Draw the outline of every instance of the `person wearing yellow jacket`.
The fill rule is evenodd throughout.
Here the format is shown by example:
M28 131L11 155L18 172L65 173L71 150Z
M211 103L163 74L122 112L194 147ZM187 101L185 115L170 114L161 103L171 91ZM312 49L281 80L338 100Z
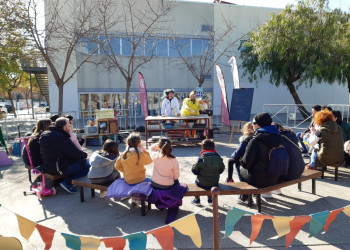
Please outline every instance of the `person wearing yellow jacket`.
M183 104L181 111L181 115L184 116L197 116L199 115L199 111L201 108L201 106L199 102L196 98L196 91L194 90L190 92L189 97L189 98L184 99ZM190 137L189 130L186 130L186 136L187 138ZM192 130L192 136L193 138L197 130ZM188 126L188 121L185 120L185 122Z
M124 174L123 176L126 183L130 185L136 184L142 182L146 180L146 173L145 175L146 170L144 166L149 164L153 162L148 151L141 146L141 138L139 134L135 133L131 133L127 139L127 147L126 151L121 154L116 163L115 168Z

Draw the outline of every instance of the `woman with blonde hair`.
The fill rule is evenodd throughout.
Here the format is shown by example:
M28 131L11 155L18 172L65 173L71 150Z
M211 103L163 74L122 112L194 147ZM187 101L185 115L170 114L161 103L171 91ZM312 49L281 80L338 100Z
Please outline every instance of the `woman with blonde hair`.
M234 182L232 178L233 172L233 165L235 164L239 180L243 181L240 174L240 166L239 159L244 155L246 147L248 143L252 138L254 134L253 124L252 122L248 122L243 126L242 130L242 134L243 134L239 139L240 144L239 145L237 149L232 154L228 161L228 176L226 182Z

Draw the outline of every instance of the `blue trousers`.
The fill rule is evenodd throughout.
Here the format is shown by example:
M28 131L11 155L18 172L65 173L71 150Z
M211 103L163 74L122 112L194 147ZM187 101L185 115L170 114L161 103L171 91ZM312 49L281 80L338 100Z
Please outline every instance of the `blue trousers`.
M77 179L85 176L88 174L90 166L89 161L85 159L85 162L83 163L74 163L69 166L64 172L64 175L67 176L64 180L65 183L69 185L71 185L71 183L73 179Z
M304 142L305 139L300 137L302 133L300 132L299 131L296 135L302 147L303 151L306 151L307 153L308 149Z

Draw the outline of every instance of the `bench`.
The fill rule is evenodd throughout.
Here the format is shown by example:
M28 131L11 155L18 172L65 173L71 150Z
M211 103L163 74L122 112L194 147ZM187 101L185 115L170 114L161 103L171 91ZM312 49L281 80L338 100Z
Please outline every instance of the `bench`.
M89 179L87 177L83 177L81 178L80 178L72 180L72 184L75 185L79 186L80 192L80 201L83 202L85 201L84 196L84 187L92 189L91 190L91 198L94 198L95 196L95 189L102 191L107 191L108 187L109 186L107 186L96 184L91 183ZM145 210L145 200L141 199L141 215L144 216L146 215ZM151 205L152 204L148 203L148 208L150 211L151 207Z
M338 179L338 169L341 165L341 163L339 164L328 165L327 168L331 167L334 168L334 180L337 181ZM326 168L323 168L322 170L322 174L321 178L323 179L324 177L324 173L326 170Z
M54 175L47 173L46 173L44 174L45 178L52 180L52 181L61 180L65 177L61 175ZM28 174L29 182L32 183L31 172L32 169L31 166L27 165L25 165L25 167L28 171Z
M235 182L229 183L219 184L219 188L220 192L219 195L236 195L247 194L249 198L248 199L248 204L251 208L252 204L252 194L257 195L257 209L260 214L261 210L261 194L279 189L296 184L297 184L300 192L302 187L301 183L308 180L312 180L312 194L316 194L316 178L321 177L322 175L322 171L313 170L305 169L301 177L295 180L283 182L269 187L263 188L257 188L252 186L247 183L243 182ZM184 196L206 196L211 195L211 190L205 190L199 187L195 184L188 184L188 190Z

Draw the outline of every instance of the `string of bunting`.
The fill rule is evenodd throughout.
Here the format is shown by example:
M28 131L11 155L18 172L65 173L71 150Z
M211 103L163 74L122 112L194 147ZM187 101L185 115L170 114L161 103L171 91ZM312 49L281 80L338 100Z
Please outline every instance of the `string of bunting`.
M66 246L72 249L98 249L102 241L107 248L112 248L115 250L119 250L124 249L127 240L128 241L130 249L146 249L147 239L147 235L153 235L164 250L168 250L173 249L174 243L174 233L173 228L174 228L181 233L190 237L195 245L200 248L202 244L200 228L194 215L207 208L205 207L196 212L175 221L167 225L162 226L147 232L139 232L119 237L106 238L88 237L67 234L41 225L15 213L9 209L0 204L1 207L16 215L20 234L28 241L36 228L45 244L45 249L51 249L52 243L55 233L61 234L64 238L66 242ZM0 245L8 242L8 238L4 237L0 237ZM13 240L13 244L17 244L17 242Z
M286 237L286 248L288 248L294 239L301 229L306 223L310 222L309 237L313 237L319 233L323 228L325 233L331 224L336 218L339 213L342 212L350 218L350 205L345 207L329 211L324 211L308 215L296 216L275 216L260 214L254 214L250 212L233 207L229 210L228 210L225 223L225 234L223 238L226 238L231 235L234 229L235 224L245 215L250 215L252 227L250 241L250 245L256 239L258 235L263 224L264 220L268 219L272 220L273 225L277 233L277 236L272 238L279 238L285 235Z
M107 248L112 248L115 250L124 249L127 240L131 249L146 249L147 239L147 235L153 235L164 250L173 249L174 243L174 228L181 233L190 237L195 245L199 248L202 246L201 233L195 215L206 208L205 207L196 212L175 221L167 225L162 226L147 232L139 232L119 237L106 238L86 237L63 233L36 223L13 212L0 204L1 207L16 215L20 234L28 241L35 229L37 229L45 245L45 249L51 249L53 239L56 232L61 234L64 238L66 242L66 246L72 249L98 249L102 241ZM309 237L313 237L319 233L323 228L325 233L339 213L343 212L346 216L350 217L350 205L342 208L329 211L325 211L308 215L296 216L274 216L254 213L233 207L228 210L225 222L225 234L223 238L229 237L232 233L237 222L245 215L251 216L251 221L252 227L250 241L251 245L259 234L261 228L264 220L271 219L277 234L276 239L286 235L286 248L288 248L301 229L306 223L310 222ZM2 242L0 237L0 244Z

